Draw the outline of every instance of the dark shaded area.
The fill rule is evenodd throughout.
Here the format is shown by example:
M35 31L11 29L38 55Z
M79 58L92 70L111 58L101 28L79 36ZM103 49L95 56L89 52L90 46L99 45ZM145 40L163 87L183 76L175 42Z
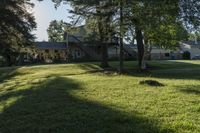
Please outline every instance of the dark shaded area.
M71 94L72 91L77 91L82 89L79 83L67 78L55 77L54 79L48 80L42 84L26 90L16 91L18 92L13 91L9 92L4 95L0 96L0 101L8 100L9 98L21 96L22 97L9 107L5 108L3 112L0 115L0 132L3 133L92 133L96 132L101 133L143 133L174 132L169 129L160 129L156 126L156 122L153 120L144 118L136 115L137 113L131 115L131 116L123 112L118 111L95 102L84 100L76 97Z
M84 64L80 64L79 66L81 69L86 70L85 74L99 74L108 75L119 74L118 70L116 68L112 67L103 68L97 64L90 64L86 63Z
M194 64L187 62L188 63L184 62L166 61L150 61L152 62L148 62L148 67L147 71L139 72L137 68L137 64L134 63L136 62L128 62L128 64L125 64L125 68L124 73L126 75L138 77L148 77L166 79L189 79L200 80L200 65L198 64ZM113 71L117 72L117 69L119 65L119 63L114 62L111 66L113 67Z
M194 64L187 62L188 63L184 62L166 61L150 61L152 62L148 62L147 70L142 72L140 71L138 71L136 62L129 62L125 64L124 71L124 75L139 77L148 77L166 79L186 79L200 80L200 65L198 64ZM111 67L104 69L99 66L99 64L97 63L93 63L100 67L99 68L94 66L89 63L80 64L79 66L83 69L89 71L86 73L99 73L111 75L114 74L116 75L118 73L119 63L117 62L111 62L110 65Z
M142 80L144 81L140 81L139 84L142 85L146 85L158 87L164 86L165 85L155 80Z
M99 71L104 70L102 68L98 67L99 66L94 64L88 63L81 63L83 64L79 64L78 66L83 69L89 71L89 70L92 71Z
M1 83L7 80L12 78L13 77L20 75L22 74L18 72L15 70L19 67L6 67L1 69L0 70L0 83Z
M180 89L177 89L181 92L188 94L191 94L200 95L200 85L189 85L185 86L180 86L176 87Z
M189 51L185 51L182 56L183 56L183 59L188 60L192 59L191 58L191 53Z

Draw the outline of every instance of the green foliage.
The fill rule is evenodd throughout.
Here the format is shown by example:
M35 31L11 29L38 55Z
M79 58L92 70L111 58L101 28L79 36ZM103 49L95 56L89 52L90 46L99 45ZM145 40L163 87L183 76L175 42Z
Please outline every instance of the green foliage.
M177 20L179 13L179 8L177 2L179 1L168 1L167 5L165 1L150 1L152 2L147 1L139 2L133 1L134 5L126 5L126 8L125 13L128 17L127 18L129 22L128 26L129 25L131 25L134 27L136 26L142 30L145 43L148 43L144 45L152 44L171 49L171 48L175 48L179 42L183 40L187 40L188 36L187 30L183 26L181 22L177 21Z
M112 5L113 3L113 2L105 0L101 0L97 1L93 0L94 1L88 0L90 1L86 0L62 0L58 1L53 1L58 5L63 1L68 1L73 8L70 12L74 14L73 18L73 25L79 24L83 22L85 19L86 23L86 27L88 28L84 28L87 30L88 36L92 35L92 33L94 33L98 36L95 37L103 42L106 42L113 32L112 22L112 18L115 14L116 10L116 7Z
M50 42L63 42L64 40L64 36L65 28L66 24L62 21L52 20L54 21L51 21L49 26L47 30L48 36Z
M33 15L27 11L28 8L32 8L33 6L34 5L27 0L17 0L19 1L13 0L1 0L0 3L0 44L1 48L0 50L0 54L6 58L12 58L10 57L12 53L20 53L22 48L26 46L31 44L34 39L34 35L30 32L36 28L36 26L35 19Z
M184 23L185 27L191 31L199 31L200 29L200 2L197 0L191 0L187 1L183 0L179 0L179 4L180 10L179 16L180 20Z
M190 33L189 36L189 40L200 40L200 34L197 30L195 33Z
M183 54L183 59L188 60L192 59L191 58L191 55L189 51L185 51Z
M158 46L163 47L167 49L174 49L178 46L180 41L184 41L188 39L188 33L186 29L179 23L177 24L171 24L159 25L153 29L150 29L146 31L147 33L147 37L151 43Z
M12 45L13 44L18 42L16 41L21 41L22 43L28 41L33 41L31 40L35 38L33 36L30 32L36 27L36 22L35 24L34 17L27 11L27 7L29 7L33 6L31 3L25 0L14 1L12 0L7 0L5 1L1 1L0 4L0 22L1 32L0 37L2 45L9 47L8 45Z

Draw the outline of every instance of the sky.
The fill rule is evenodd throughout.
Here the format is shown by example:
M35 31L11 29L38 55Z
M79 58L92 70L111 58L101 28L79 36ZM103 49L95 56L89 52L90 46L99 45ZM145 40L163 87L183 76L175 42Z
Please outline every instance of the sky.
M71 9L69 5L65 4L61 4L57 9L55 9L54 4L51 0L45 0L41 2L40 2L36 0L31 0L35 5L35 6L31 11L34 15L36 19L37 25L37 30L33 32L36 36L37 37L36 41L48 41L47 29L49 25L49 23L53 20L62 20L66 22L70 22L69 16L72 15L68 13L68 10Z

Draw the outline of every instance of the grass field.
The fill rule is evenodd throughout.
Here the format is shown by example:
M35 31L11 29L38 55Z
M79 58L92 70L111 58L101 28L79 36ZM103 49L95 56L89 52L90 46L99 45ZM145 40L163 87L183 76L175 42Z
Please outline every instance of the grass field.
M70 64L31 66L23 67L0 68L0 133L200 133L200 61L155 61L149 63L154 68L149 72L140 74L132 68L136 68L136 62L126 62L126 68L130 73L123 75L119 75L115 72L101 72L101 68L95 63ZM148 79L156 80L166 85L162 87L156 87L145 85L140 85L139 82ZM115 67L119 64L116 62L111 62L112 67Z

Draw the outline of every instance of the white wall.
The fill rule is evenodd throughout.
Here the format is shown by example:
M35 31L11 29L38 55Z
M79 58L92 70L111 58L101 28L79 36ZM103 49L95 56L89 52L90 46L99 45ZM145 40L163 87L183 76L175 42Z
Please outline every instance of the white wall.
M200 46L196 46L184 44L180 46L182 47L181 48L183 52L187 51L190 52L191 56L191 60L194 56L199 55L200 55Z

